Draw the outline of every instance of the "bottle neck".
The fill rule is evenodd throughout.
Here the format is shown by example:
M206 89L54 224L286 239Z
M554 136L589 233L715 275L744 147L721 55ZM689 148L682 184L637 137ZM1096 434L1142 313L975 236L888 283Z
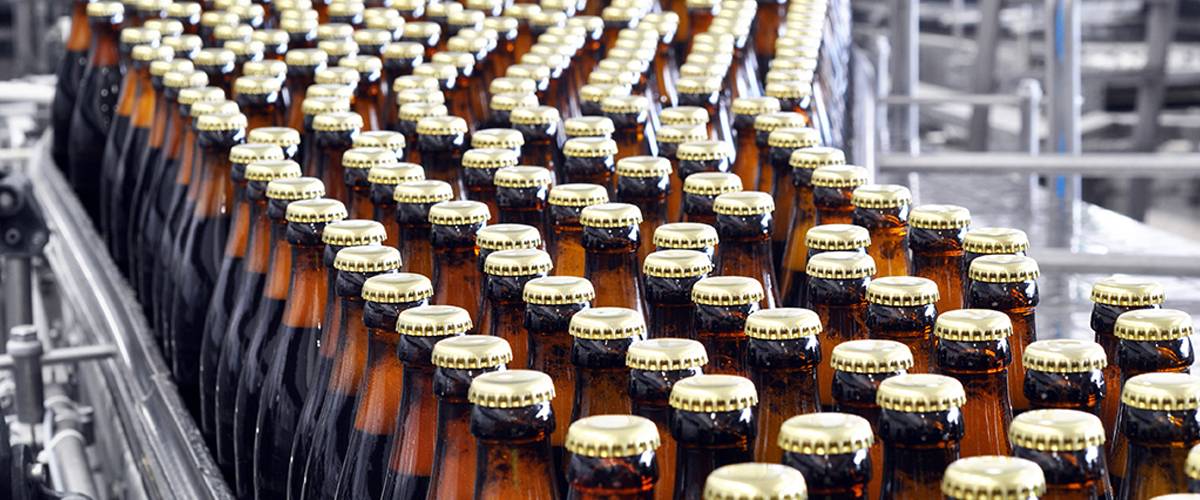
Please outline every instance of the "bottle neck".
M91 30L91 38L89 48L89 66L93 67L102 66L117 66L121 60L119 49L117 29L110 19L88 19Z

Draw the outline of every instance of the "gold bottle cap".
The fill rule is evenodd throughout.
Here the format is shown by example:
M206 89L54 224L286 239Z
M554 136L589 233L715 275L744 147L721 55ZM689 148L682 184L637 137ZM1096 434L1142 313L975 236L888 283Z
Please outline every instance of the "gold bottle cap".
M408 182L425 180L424 168L417 164L406 162L400 162L393 164L372 166L368 172L368 182L373 184L392 185L397 185Z
M489 17L484 20L483 29L496 33L498 35L503 34L507 37L511 37L518 30L519 22L516 18L506 15Z
M608 97L628 96L632 90L629 85L617 83L588 83L580 87L579 94L582 101L586 102L599 103Z
M398 203L418 203L422 204L446 202L453 198L453 192L451 186L446 182L437 180L408 181L397 185L393 193L393 200Z
M1159 282L1138 277L1119 275L1115 275L1098 280L1093 284L1089 298L1094 302L1100 304L1128 307L1142 307L1161 304L1165 301L1165 290Z
M251 40L245 40L238 39L234 40L229 40L224 42L223 47L239 57L245 57L249 56L260 57L264 53L265 49L264 45L260 42Z
M615 5L610 5L601 10L601 18L607 23L627 23L636 20L642 16L644 12L641 8L632 6L628 7L623 7Z
M362 116L354 112L334 112L317 115L313 121L313 128L318 131L333 132L360 130L364 124Z
M914 364L914 359L910 349L902 343L890 340L874 339L863 339L843 342L834 347L831 356L830 364L834 370L852 373L878 373L899 372L911 369Z
M190 60L184 59L173 59L171 60L159 60L151 61L149 71L151 75L163 78L163 83L165 86L165 76L169 73L175 72L180 74L177 79L184 75L189 75L194 72L194 66ZM207 84L207 79L205 74L205 84Z
M198 35L182 34L181 35L165 36L161 39L161 44L174 50L181 58L184 54L196 52L203 47L203 41Z
M969 269L968 276L972 280L989 283L1013 283L1036 280L1040 274L1039 266L1035 260L1026 256L1001 254L1003 255L987 255L976 258L972 261Z
M386 60L394 60L417 59L423 57L425 50L421 44L414 42L397 42L389 44L381 50L381 55Z
M768 136L768 146L774 148L791 148L789 149L816 147L820 142L820 137L819 132L815 129L807 127L794 127L790 128L782 128L771 131Z
M827 147L811 147L795 150L789 158L789 164L792 168L809 169L816 169L822 167L840 165L845 165L846 162L844 152L839 149Z
M818 335L822 330L820 319L815 312L807 309L799 308L782 307L756 311L750 314L746 320L744 330L747 336L751 338L766 340L791 340Z
M583 137L611 137L615 130L615 126L611 119L607 117L597 116L571 117L564 121L564 130L568 138Z
M982 309L959 309L942 313L937 317L933 333L942 340L972 342L1000 340L1009 337L1013 332L1012 322L1007 315L998 311Z
M958 380L947 376L932 374L903 374L885 379L880 385L877 394L877 403L884 409L905 412L938 412L960 407L966 402L965 390Z
M510 93L531 94L537 92L537 81L530 79L507 76L494 79L489 83L489 93L494 94Z
M721 91L725 80L719 76L689 76L687 77L681 77L676 83L676 89L679 94L713 94Z
M280 21L280 28L291 34L308 34L314 32L317 28L319 24L319 20L315 17L298 17L302 15L297 13L296 17L283 17ZM316 11L303 11L306 12L312 12L316 15ZM290 11L284 11L285 14Z
M734 115L753 116L765 115L778 112L782 109L779 100L773 97L741 97L734 100L732 106Z
M325 114L349 112L351 107L350 99L338 97L310 97L305 98L302 104L302 110L304 115L311 116L319 116Z
M322 41L333 40L352 40L354 29L353 25L342 23L327 23L318 26L316 35L318 40Z
M873 209L885 209L898 208L911 204L912 196L910 190L905 186L890 184L869 184L858 187L853 191L852 202L856 208Z
M948 497L967 499L983 498L998 500L1021 500L1038 497L1045 493L1046 486L1043 470L1035 463L1026 459L1004 456L977 456L956 460L947 467L941 484L941 492Z
M664 224L656 228L653 237L653 244L657 247L667 249L682 249L695 250L708 249L716 246L719 241L718 233L715 228L707 224L699 223L680 222Z
M515 408L535 405L551 401L555 396L554 383L550 376L540 371L517 369L485 373L479 375L472 380L468 393L468 400L475 405L490 408Z
M707 110L701 107L695 106L674 106L662 110L660 114L660 122L664 125L707 125L709 122L709 115Z
M1156 411L1186 411L1200 409L1200 378L1184 373L1149 373L1131 377L1123 385L1121 400L1122 404L1138 409Z
M786 81L768 81L765 87L764 93L769 96L778 98L791 100L809 98L812 94L812 82L800 80L796 74L789 74L781 78L789 79Z
M1011 254L1027 251L1030 245L1026 233L1018 229L999 227L986 227L984 228L974 228L967 231L963 237L963 249L968 252L979 254Z
M501 250L495 251L487 256L484 263L484 273L491 276L508 277L516 277L547 274L553 267L553 263L548 253L536 248L519 248L521 249Z
M399 251L393 247L374 244L362 246L349 246L337 252L334 262L334 268L339 271L358 273L375 273L398 270L401 266L401 257Z
M301 169L297 162L289 160L272 160L268 161L258 161L248 164L245 170L245 177L248 181L257 182L270 182L279 179L293 179L301 177Z
M816 168L813 172L811 181L814 187L838 188L843 189L851 188L856 188L865 184L868 182L868 171L862 167L850 165L829 165Z
M429 213L429 223L436 225L463 225L484 223L492 217L486 204L477 201L459 200L441 202L431 206Z
M287 66L285 62L277 60L263 60L259 61L246 61L243 65L243 76L259 76L275 78L281 81L286 78Z
M315 81L318 84L336 84L350 86L357 85L361 79L360 73L356 70L352 68L339 66L320 69L316 72Z
M468 8L489 13L494 13L503 9L505 1L501 0L466 0L465 4Z
M967 228L970 224L971 215L968 209L954 205L927 204L915 206L911 211L909 217L909 225L915 228L939 230Z
M572 316L569 326L569 334L576 338L591 340L615 340L644 337L646 332L646 325L642 314L635 310L618 307L597 307L583 310Z
M908 276L888 276L873 280L867 285L866 297L869 302L879 305L897 307L911 307L932 304L938 301L940 296L937 284L931 280L925 278Z
M703 496L704 500L803 500L807 498L807 489L804 477L798 470L784 465L749 462L723 466L712 472L705 481Z
M200 22L201 26L210 27L214 27L222 25L235 25L240 22L240 18L235 14L219 10L211 10L203 13L200 18ZM89 6L96 4L90 4Z
M354 32L352 39L360 46L380 46L389 44L392 40L392 33L385 29L360 29Z
M136 45L131 52L131 58L136 61L142 62L163 61L170 61L174 56L174 49L165 46L153 47L149 45Z
M407 40L416 41L422 41L441 36L441 28L439 24L432 22L420 21L422 22L408 22L403 26L402 37Z
M617 114L640 113L648 111L650 103L647 97L639 95L628 95L624 96L608 96L601 100L601 108L604 113L609 114Z
M1185 472L1192 481L1200 479L1200 444L1191 448L1185 463Z
M573 184L561 184L551 188L548 199L550 205L570 207L584 207L607 203L608 199L607 190L602 186L594 184L577 183Z
M1137 341L1161 341L1183 339L1193 334L1193 321L1191 315L1181 310L1169 309L1145 309L1125 312L1118 316L1114 328L1114 333L1119 339Z
M167 6L167 15L171 18L186 18L193 19L201 15L201 4L194 2L174 2Z
M499 148L518 149L525 144L523 135L518 130L507 128L494 128L492 129L478 130L471 136L471 146L474 148Z
M534 105L536 106L526 106L513 109L510 115L510 119L513 124L522 125L544 125L558 123L561 119L558 109L551 106ZM564 154L566 147L564 146Z
M568 16L565 12L559 11L543 11L533 13L529 16L528 21L531 26L544 28L548 27L565 25Z
M436 64L446 64L451 66L459 72L473 67L476 63L476 59L474 55L467 52L443 51L434 54L431 61Z
M390 149L374 147L355 147L348 150L343 154L342 163L345 168L350 169L371 169L378 166L391 166L398 165L399 162L394 151Z
M229 131L247 128L248 121L245 115L240 113L221 113L219 114L210 114L199 116L196 122L197 129L203 131Z
M484 227L477 232L476 243L479 248L489 250L537 249L543 245L543 240L537 228L523 224L503 223Z
M191 113L193 119L198 121L200 117L208 115L221 115L234 114L239 112L239 108L236 102L225 100L219 101L205 101L197 102L192 104Z
M874 441L874 433L869 422L860 416L845 413L821 412L794 416L786 420L781 426L777 444L786 452L802 454L821 455L844 454L870 448Z
M661 144L680 144L706 141L709 136L708 130L706 126L702 124L697 125L679 124L674 125L663 125L656 131L655 140Z
M338 62L338 67L353 69L361 75L375 75L381 72L383 68L382 60L378 57L373 55L353 55L341 58ZM317 73L319 78L320 72Z
M684 193L703 196L718 196L727 193L741 192L742 188L741 178L734 174L722 172L706 172L689 175L684 183Z
M582 418L570 424L564 447L571 453L587 457L610 458L638 456L646 452L655 450L661 443L657 428L652 421L643 417L630 415L599 415Z
M541 118L549 121L533 121L532 124L555 123L555 119L549 116L543 117L537 112L541 111L548 114L551 109L557 115L557 108L539 106L539 102L536 95L531 93L508 92L510 93L493 94L488 103L490 109L494 111L510 111L514 115L519 115L521 120L537 120ZM513 120L513 123L525 124L524 121L518 122Z
M202 87L196 87L184 88L180 90L178 99L181 105L193 105L200 102L213 103L225 102L223 89L213 87ZM197 74L203 77L204 73L198 73ZM168 77L172 74L168 72Z
M756 303L762 300L765 296L762 284L753 278L738 276L711 276L698 281L692 286L691 297L693 302L699 305L720 306L738 306Z
M166 10L170 2L167 0L139 0L135 3L137 4L137 9L143 11L157 11L162 12ZM151 20L157 20L156 18Z
M603 203L587 206L581 211L580 222L584 227L609 228L614 228L639 225L644 219L639 208L633 204L611 202L613 203Z
M285 61L288 66L305 67L317 67L327 64L328 56L324 51L317 49L290 49L285 55Z
M871 243L869 232L865 227L847 224L825 224L810 228L806 234L805 239L807 248L823 251L846 251L867 248Z
M279 29L258 29L252 35L252 40L261 42L266 46L285 46L289 41L289 36L286 31Z
M434 337L467 334L473 326L469 313L460 307L447 305L423 305L401 311L397 319L396 330L401 335L420 337Z
M752 407L758 403L758 394L754 384L747 378L732 375L704 374L685 378L676 383L672 388L669 399L670 406L677 410L706 413L734 411Z
M235 81L234 90L236 94L263 95L275 93L279 92L282 88L282 81L276 77L270 76L242 76Z
M330 56L343 57L357 54L359 49L356 43L348 39L324 39L319 41L317 45L318 49L324 51Z
M1092 341L1072 339L1053 339L1036 341L1026 346L1022 359L1027 370L1055 373L1076 373L1100 370L1107 366L1107 356L1102 346Z
M1150 500L1200 500L1200 493L1174 493L1170 494L1160 495L1151 498Z
M353 147L374 147L385 148L392 151L402 151L406 146L406 141L404 135L398 132L387 130L378 130L374 131L365 131L356 136L353 141Z
M161 38L161 34L156 30L144 29L140 27L129 27L121 30L119 38L121 43L129 45L152 44L157 44Z
M684 370L702 367L708 363L708 357L704 345L695 340L675 338L659 338L639 341L629 346L626 355L626 366L631 369L647 371L673 371Z
M519 78L532 79L540 84L549 80L551 72L551 68L541 65L527 64L524 63L520 64L512 65L507 68L505 76Z
M226 45L231 42L252 42L253 28L245 24L224 24L216 26L213 30L213 38L219 42L225 42L226 47L238 54L238 50L234 47ZM259 47L263 47L260 42Z
M729 143L724 141L710 140L686 142L679 145L676 155L679 160L686 161L707 161L724 160L732 157L732 149Z
M247 164L258 161L277 160L284 160L285 158L283 151L279 146L266 144L239 144L232 147L229 154L229 159L232 163Z
M771 132L778 129L785 128L795 128L806 127L808 124L807 118L802 114L796 112L784 111L757 115L754 121L754 127L757 132Z
M523 299L527 304L546 305L557 305L587 303L591 302L595 297L595 291L591 282L583 278L570 276L551 276L535 278L527 282L523 291Z
M400 106L398 115L402 121L419 123L426 118L435 117L448 117L448 110L446 106L442 104L422 103L408 103Z
M469 131L465 120L460 117L446 115L448 116L431 116L422 118L418 121L417 132L420 135L452 135L465 134Z
M305 98L328 97L335 97L341 99L351 100L354 96L355 88L354 84L323 83L325 84L315 84L308 86L305 96Z
M196 55L192 62L197 66L229 66L234 64L236 56L231 50L216 48L206 48L200 50Z
M770 70L802 70L808 72L814 72L817 68L817 63L816 59L802 57L782 58L777 57L770 62ZM823 34L818 30L813 30L812 36L820 37ZM806 29L802 27L796 27L800 30Z
M410 103L445 104L445 95L441 90L424 88L410 88L397 92L395 99L398 106Z
M725 193L716 197L713 206L714 212L719 215L750 216L768 214L774 211L775 207L774 200L770 194L757 191L740 191L738 192Z
M550 172L546 168L534 166L514 166L498 169L493 178L493 182L496 187L501 188L531 188L549 186L552 182L552 177Z
M288 223L328 223L338 221L346 218L348 214L347 209L341 201L324 198L294 201L287 206L286 219Z
M497 169L510 166L516 166L519 162L519 156L517 152L511 149L505 148L477 148L464 151L461 161L463 168L486 169Z
M655 251L645 257L643 265L643 274L648 277L665 278L688 278L704 276L711 272L714 267L708 256L698 251L692 250L675 249Z
M617 161L616 168L616 172L619 177L643 178L664 177L670 175L672 168L669 160L665 158L656 156L630 156Z
M483 335L462 335L441 340L435 344L432 353L432 363L439 368L470 370L501 367L512 360L512 351L507 341L498 337Z
M320 179L311 177L280 179L269 181L266 192L266 198L273 200L285 200L290 201L316 199L325 196L324 184Z
M1011 442L1015 446L1043 452L1070 452L1079 451L1092 447L1099 447L1105 443L1105 429L1097 416L1082 411L1061 409L1044 409L1042 410L1031 410L1015 416L1009 428L1008 434Z

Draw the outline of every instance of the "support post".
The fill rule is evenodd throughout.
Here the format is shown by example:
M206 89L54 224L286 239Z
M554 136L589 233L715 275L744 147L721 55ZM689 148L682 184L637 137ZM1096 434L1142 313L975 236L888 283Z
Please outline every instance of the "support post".
M975 41L976 49L976 57L973 69L972 91L979 95L995 93L996 89L994 77L1000 31L999 21L1002 0L980 0L979 5L980 17ZM969 124L968 149L975 151L984 151L988 149L990 132L990 106L976 105L973 109Z
M919 79L919 10L917 0L893 0L894 7L891 26L893 46L891 94L901 96L916 96ZM918 105L913 104L896 107L895 119L891 123L897 151L915 155L919 153Z
M1049 90L1049 150L1057 154L1078 155L1081 151L1080 117L1081 113L1081 82L1080 59L1081 34L1079 10L1079 0L1046 0L1047 11L1046 44L1048 52L1046 59L1046 78ZM1053 178L1051 186L1054 216L1050 230L1051 239L1050 244L1055 247L1072 248L1079 220L1080 201L1082 191L1081 178L1077 174Z

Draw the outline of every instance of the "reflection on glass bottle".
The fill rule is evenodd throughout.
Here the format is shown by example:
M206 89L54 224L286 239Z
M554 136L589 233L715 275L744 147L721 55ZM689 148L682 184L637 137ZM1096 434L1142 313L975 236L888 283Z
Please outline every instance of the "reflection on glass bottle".
M912 354L906 346L898 342L886 340L864 340L847 341L834 349L829 363L832 367L834 380L833 389L834 409L840 412L856 415L866 419L871 425L875 438L870 448L871 472L868 488L868 498L878 498L883 480L883 445L879 437L879 417L881 409L877 401L877 392L882 381L894 376L906 374L913 364Z
M884 445L884 465L881 498L937 498L941 491L939 487L948 466L959 458L959 445L965 431L960 409L967 399L962 384L950 377L931 374L904 374L887 378L878 386L877 401L881 408L877 428Z
M1011 452L1009 441L1006 437L1013 413L1010 401L1007 374L1012 357L1007 338L1012 335L1012 325L1007 316L997 311L974 309L963 309L939 315L933 331L937 339L933 363L938 373L956 378L964 385L968 398L962 409L964 425L971 431L964 435L961 445L962 456L1007 455Z
M947 467L941 487L942 493L949 499L963 499L989 495L997 491L1010 493L1017 498L1037 498L1046 492L1046 480L1043 470L1035 462L1021 458L1005 456L990 455L964 458L956 461Z
M798 470L804 475L809 492L809 498L826 499L866 500L868 496L868 485L874 466L871 453L875 438L871 425L867 420L857 415L831 412L800 415L788 419L779 430L779 447L783 450L782 463Z
M782 460L783 454L780 443L780 427L793 415L813 413L821 411L817 381L817 365L822 362L819 336L821 326L818 316L810 310L795 308L777 308L756 311L747 318L744 331L749 338L746 362L751 377L759 391L760 400L755 450L757 461L774 463Z
M1013 456L1030 460L1043 469L1046 477L1047 497L1086 500L1111 500L1114 494L1109 483L1107 465L1103 449L1106 433L1097 415L1079 411L1063 409L1031 410L1015 417L1008 432L1013 446Z
M673 499L678 500L697 500L704 497L702 486L714 471L728 465L752 461L754 455L758 394L754 384L748 379L733 375L719 375L701 374L679 380L671 389L670 404L673 410L670 419L671 434L679 447L676 459L676 473Z
M1146 373L1127 380L1123 387L1119 429L1129 443L1124 479L1120 484L1118 498L1150 498L1158 495L1187 490L1187 476L1180 465L1185 463L1190 449L1200 443L1200 428L1196 424L1200 416L1200 378L1183 373Z
M643 417L628 415L600 415L579 419L572 423L568 432L566 447L570 453L566 476L569 483L569 496L573 498L591 496L622 498L652 498L659 478L656 450L660 443L658 432L653 422Z

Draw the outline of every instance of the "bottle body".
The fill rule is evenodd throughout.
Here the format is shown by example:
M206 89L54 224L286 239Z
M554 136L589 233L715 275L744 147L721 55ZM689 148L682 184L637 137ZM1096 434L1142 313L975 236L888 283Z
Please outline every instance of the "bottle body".
M1008 431L1013 415L1009 394L1007 371L1012 358L1007 339L974 342L970 341L938 339L936 349L935 366L938 373L956 378L963 384L967 394L967 402L961 407L963 424L970 432L964 434L960 447L960 454L964 457L988 455L1009 455L1011 451Z
M821 408L817 380L817 367L821 362L821 347L817 335L794 339L784 340L750 339L747 351L747 366L760 396L755 449L755 460L759 462L778 463L783 459L784 453L778 443L780 428L787 419L796 415L819 412Z
M670 419L671 433L678 445L676 460L674 491L674 500L699 500L702 496L702 485L711 472L725 465L752 461L754 456L754 444L757 422L755 413L751 408L705 413L686 411L675 408Z
M878 432L884 443L884 462L881 498L911 499L936 498L940 495L940 485L945 468L959 458L959 443L964 433L962 414L955 408L946 411L924 412L906 412L884 409L880 411Z

